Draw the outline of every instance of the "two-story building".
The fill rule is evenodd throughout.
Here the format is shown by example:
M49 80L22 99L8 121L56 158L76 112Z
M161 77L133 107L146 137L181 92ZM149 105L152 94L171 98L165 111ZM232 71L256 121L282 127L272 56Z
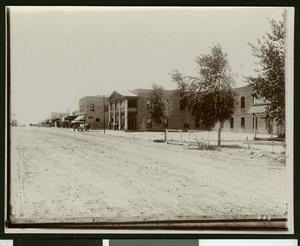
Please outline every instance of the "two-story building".
M112 129L123 130L161 130L162 126L154 123L149 115L147 111L147 104L151 89L136 89L131 91L113 91L107 100L109 103L109 118L110 124ZM173 100L174 107L179 110L175 110L174 115L168 123L168 128L174 129L191 128L195 128L195 122L194 118L187 112L186 108L182 106L180 99L176 96L172 90L166 90L165 93L167 93Z
M234 90L236 94L236 103L234 115L227 121L224 124L222 131L229 132L254 133L254 135L259 134L269 134L271 124L273 125L273 129L272 133L277 134L281 133L281 129L279 125L275 122L270 122L270 120L266 118L266 112L267 106L271 104L254 92L252 86L245 86L243 87L235 88Z
M151 89L137 89L130 91L113 91L107 100L109 105L109 116L108 116L111 128L118 130L139 130L143 131L148 130L161 130L162 126L154 123L151 119L147 111L147 104ZM234 115L224 123L222 131L227 132L265 134L269 134L269 124L271 124L265 117L266 108L270 103L258 97L253 90L251 86L245 86L243 87L235 88L234 90L236 94L236 103ZM168 123L167 127L170 129L201 129L201 125L199 123L187 110L183 101L171 90L165 90L165 91L173 101L174 113L172 118ZM274 134L278 134L280 128L274 124L273 131ZM219 127L218 122L212 130L217 130Z
M93 129L100 129L104 128L104 125L106 128L106 122L104 122L108 120L108 114L106 110L104 109L108 106L105 99L105 96L99 95L95 96L86 96L80 99L79 102L79 111L78 115L80 115L84 116L84 122L90 124L90 128Z

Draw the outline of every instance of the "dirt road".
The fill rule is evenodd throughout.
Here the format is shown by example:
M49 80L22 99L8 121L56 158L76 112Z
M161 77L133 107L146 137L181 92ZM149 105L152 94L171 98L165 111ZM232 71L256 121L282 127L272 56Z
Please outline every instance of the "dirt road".
M236 216L251 215L282 215L286 213L286 168L281 155L243 149L224 149L217 151L190 150L182 146L171 145L138 139L132 137L105 135L98 132L74 132L68 129L26 127L20 128L12 128L11 164L11 191L12 219L19 222L80 222L103 221L133 221L183 219L196 219L202 216L221 216L232 215Z

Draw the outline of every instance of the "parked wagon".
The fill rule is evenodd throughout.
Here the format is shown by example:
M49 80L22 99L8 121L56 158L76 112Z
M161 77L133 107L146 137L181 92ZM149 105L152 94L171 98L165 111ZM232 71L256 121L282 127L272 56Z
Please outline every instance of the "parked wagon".
M88 123L81 123L78 128L78 131L82 131L81 132L85 131L89 131L89 127L90 128Z

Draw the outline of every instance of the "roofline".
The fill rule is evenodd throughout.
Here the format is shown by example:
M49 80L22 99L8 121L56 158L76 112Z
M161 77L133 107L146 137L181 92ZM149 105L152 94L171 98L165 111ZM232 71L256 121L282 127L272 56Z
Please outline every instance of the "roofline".
M106 97L106 100L110 100L110 96L114 93L120 93L116 90L114 90L108 95L103 95L89 96L85 96L79 99L80 100L89 99L93 99L102 97ZM146 91L150 91L153 89L140 88L136 88L132 90L128 90L128 92L135 94L135 91L143 90ZM244 86L243 86L232 88L233 90L247 88L247 87L249 88L253 87L250 85L246 85ZM119 97L120 98L133 98L138 97L138 95L134 96L130 96L127 95ZM168 89L164 89L164 91L171 92L178 90L176 89L171 89L173 90Z
M90 99L102 99L104 97L108 97L108 95L97 95L95 96L85 96L80 98L79 100Z
M118 91L114 90L108 97L106 100L109 101L118 100L116 99L125 98L136 98L139 96L137 95L124 95L126 96L120 95L122 96L112 99L109 98L115 93L120 94ZM135 93L131 91L127 91L133 94L135 94Z

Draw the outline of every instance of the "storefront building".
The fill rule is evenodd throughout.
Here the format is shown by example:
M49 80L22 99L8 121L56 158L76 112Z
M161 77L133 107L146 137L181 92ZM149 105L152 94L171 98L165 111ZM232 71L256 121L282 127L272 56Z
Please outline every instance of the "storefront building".
M79 115L84 115L84 122L89 124L90 125L90 129L102 129L106 127L106 123L108 119L108 114L106 110L104 109L108 107L108 106L105 102L107 97L98 95L96 96L86 96L80 99L79 102Z

